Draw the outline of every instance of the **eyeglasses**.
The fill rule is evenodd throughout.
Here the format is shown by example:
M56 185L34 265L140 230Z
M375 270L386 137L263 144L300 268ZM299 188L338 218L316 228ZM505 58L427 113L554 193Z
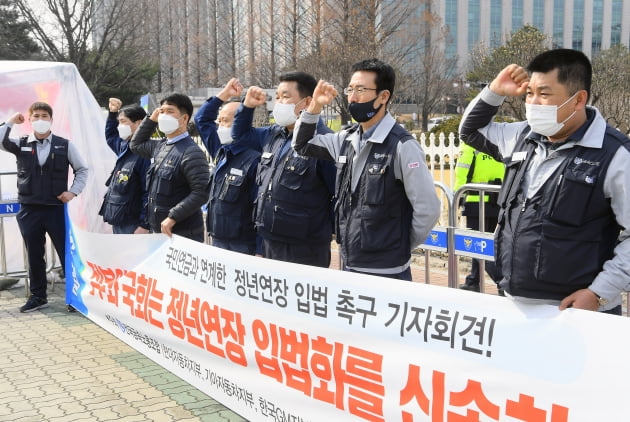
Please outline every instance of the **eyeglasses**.
M359 87L355 88L350 87L346 87L343 91L345 95L351 95L356 93L357 95L361 95L367 91L369 90L372 91L378 91L378 89L374 88Z

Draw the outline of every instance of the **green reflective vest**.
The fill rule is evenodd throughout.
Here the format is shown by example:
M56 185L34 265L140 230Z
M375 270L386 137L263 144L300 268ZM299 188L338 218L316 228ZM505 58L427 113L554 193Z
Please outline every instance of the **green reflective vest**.
M493 184L500 184L503 180L505 168L503 163L495 160L490 156L484 153L478 151L466 144L462 144L459 157L455 169L455 181L454 192L466 183ZM466 202L479 202L479 194L466 194ZM489 201L489 195L485 194L485 202Z

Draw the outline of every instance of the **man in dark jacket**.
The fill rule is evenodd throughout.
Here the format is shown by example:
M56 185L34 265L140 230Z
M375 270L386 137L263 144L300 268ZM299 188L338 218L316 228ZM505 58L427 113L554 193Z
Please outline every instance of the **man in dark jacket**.
M243 103L236 114L232 132L235 145L241 144L262 152L257 174L258 194L255 222L257 230L263 241L263 256L273 259L323 267L330 266L330 244L332 237L331 202L334 189L335 168L333 163L313 158L303 157L292 149L291 142L294 126L300 112L306 108L312 99L312 94L317 82L312 76L303 72L292 72L281 75L273 113L276 124L259 128L252 127L253 114L256 107L266 104L267 96L265 91L258 87L249 87ZM317 129L319 133L331 133L320 119Z
M236 102L226 102L232 97L239 97L242 92L242 86L237 79L233 77L217 95L208 99L200 108L195 116L195 123L208 152L213 158L215 165L211 176L210 189L210 198L207 215L207 230L213 246L252 255L257 252L257 238L252 217L257 190L256 175L260 152L242 145L232 143L231 128L235 113L240 103Z
M192 116L193 106L190 98L182 94L173 94L160 101L160 107L154 110L150 118L145 118L131 140L130 145L132 151L143 157L152 159L147 175L148 197L148 217L150 229L153 233L163 233L170 236L174 233L200 242L204 241L204 226L201 206L208 201L209 166L203 151L192 139L188 133L187 126ZM165 134L166 138L150 139L156 127Z
M116 98L109 98L109 114L106 122L105 131L106 141L108 145L117 156L116 162L111 174L106 183L107 189L99 214L103 217L104 221L112 225L113 234L140 234L149 232L146 208L148 193L146 186L146 173L149 166L149 160L141 157L131 151L128 142L146 115L146 111L138 105L131 105L121 108L123 102Z

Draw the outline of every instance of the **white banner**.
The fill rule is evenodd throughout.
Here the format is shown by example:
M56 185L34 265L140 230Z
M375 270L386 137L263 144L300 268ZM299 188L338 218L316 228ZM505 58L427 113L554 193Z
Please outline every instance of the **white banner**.
M161 235L112 235L87 232L69 225L67 268L67 300L86 316L151 359L251 421L338 421L342 420L464 422L472 421L585 422L627 420L630 416L630 401L627 396L630 319L571 309L560 313L555 307L518 304L509 299L440 287L280 262L233 253L176 236L171 239Z

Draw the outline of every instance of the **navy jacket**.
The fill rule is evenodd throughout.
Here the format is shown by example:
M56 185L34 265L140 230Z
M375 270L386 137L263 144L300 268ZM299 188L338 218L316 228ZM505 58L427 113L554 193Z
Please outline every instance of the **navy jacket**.
M276 124L259 128L252 127L254 109L241 105L236 114L232 129L233 143L247 146L261 152L260 164L257 173L258 192L255 222L258 233L265 239L297 244L305 242L316 243L329 243L332 238L332 202L336 169L333 162L301 156L291 148L292 133L288 132L286 128ZM318 133L332 133L321 121L318 127Z
M149 229L146 209L148 194L146 187L146 175L149 164L149 160L141 157L131 151L128 142L119 137L117 128L118 122L116 118L117 113L110 113L106 122L105 131L106 140L109 147L118 156L115 165L106 183L108 187L99 213L107 223L120 226L133 224Z

